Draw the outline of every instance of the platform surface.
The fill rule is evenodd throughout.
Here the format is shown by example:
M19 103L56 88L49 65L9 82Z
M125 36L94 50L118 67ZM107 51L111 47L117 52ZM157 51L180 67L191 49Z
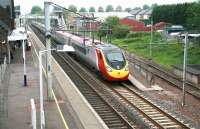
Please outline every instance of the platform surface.
M39 69L33 65L32 55L30 51L28 52L27 53L27 84L26 88L23 84L23 71L22 54L20 48L15 51L14 61L13 59L10 65L9 64L7 69L5 78L3 82L0 86L1 93L0 102L1 100L0 125L0 129L31 129L31 116L30 99L34 97L36 105L37 111L37 122L38 128L40 123L39 118ZM57 111L55 103L51 102L47 103L45 99L45 105L46 112L46 117L47 125L48 129L64 129L63 125L61 122L60 117Z

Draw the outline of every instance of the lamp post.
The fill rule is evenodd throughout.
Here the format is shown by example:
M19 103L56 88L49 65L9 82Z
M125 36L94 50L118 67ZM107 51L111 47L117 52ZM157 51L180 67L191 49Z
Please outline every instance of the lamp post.
M43 94L43 83L42 68L42 55L47 52L51 51L64 52L74 52L74 48L70 46L66 45L59 45L58 44L57 49L48 49L40 51L39 52L39 74L40 80L39 78L40 84L39 82L40 86L40 125L41 129L45 129L45 119L44 110L44 106L43 101L44 101L43 97L44 99Z
M51 51L56 49L46 49L48 50L39 51L39 73L40 81L39 79L40 83L40 125L41 129L44 129L45 127L45 121L44 112L44 108L43 105L44 107L43 100L44 100L43 97L43 84L42 69L42 54L44 54L46 52Z
M24 86L27 86L27 79L26 66L26 60L25 47L25 42L23 38L23 44L22 42L23 46L22 45L23 49L23 57L24 71Z
M50 30L50 8L51 2L47 1L44 2L45 16L45 33L46 39L45 37L46 41L46 50L50 50L51 48ZM53 96L51 92L52 86L52 71L50 65L51 67L51 51L47 51L47 60L46 64L47 62L46 66L47 65L46 69L48 78L47 77L48 82L47 84L48 88L47 92L48 100L52 100L53 98Z
M185 90L186 78L187 64L187 49L188 45L187 47L188 43L188 32L185 33L184 49L184 55L183 70L183 76L182 74L183 78L182 95L182 106L186 105L185 104Z
M151 33L150 46L150 58L152 58L152 48L153 36L153 19L151 17Z

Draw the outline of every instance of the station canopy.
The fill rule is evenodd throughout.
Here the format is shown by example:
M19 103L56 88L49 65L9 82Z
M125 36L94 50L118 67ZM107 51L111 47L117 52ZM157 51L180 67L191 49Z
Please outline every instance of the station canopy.
M27 34L24 27L20 27L15 29L9 34L8 39L8 41L12 41L25 40L27 39Z

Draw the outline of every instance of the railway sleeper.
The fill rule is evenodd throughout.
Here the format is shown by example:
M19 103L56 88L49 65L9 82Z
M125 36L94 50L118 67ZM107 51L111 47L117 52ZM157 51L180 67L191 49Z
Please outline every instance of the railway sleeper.
M121 127L126 126L123 124L125 123L119 122L115 123L109 123L109 125L108 126L112 128L112 127L116 127L114 128L118 127L120 128Z

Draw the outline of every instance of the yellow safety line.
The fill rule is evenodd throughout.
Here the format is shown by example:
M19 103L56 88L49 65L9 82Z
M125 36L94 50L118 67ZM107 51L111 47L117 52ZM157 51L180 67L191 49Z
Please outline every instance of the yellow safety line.
M57 99L53 90L52 88L52 93L55 100L55 102L57 106L59 113L63 122L66 129L70 129L69 128L63 115L59 105Z
M68 125L67 124L65 119L60 108L59 104L58 104L57 98L56 98L55 94L52 88L52 92L55 102L56 103L58 110L64 125L65 126L65 129L69 129ZM39 60L39 57L34 43L33 43L34 44L33 46L36 54ZM42 70L43 70L43 72L45 74L45 77L47 77L47 75L45 70L42 64ZM32 40L32 39L31 39ZM33 42L33 41L32 42Z

